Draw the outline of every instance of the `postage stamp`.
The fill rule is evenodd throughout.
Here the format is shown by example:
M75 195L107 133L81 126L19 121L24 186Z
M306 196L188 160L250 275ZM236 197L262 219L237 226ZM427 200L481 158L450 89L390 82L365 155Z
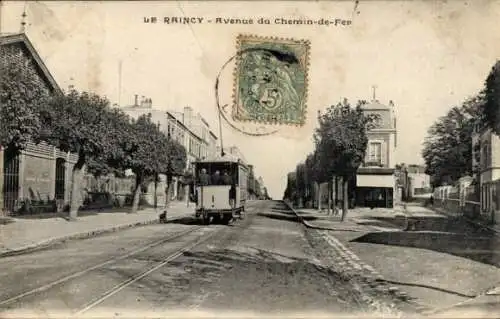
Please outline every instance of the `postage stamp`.
M232 114L233 119L239 121L248 121L266 124L297 125L301 126L305 123L306 111L310 42L306 40L299 40L270 37L263 37L251 35L239 35L237 43L238 53L234 75L233 103Z

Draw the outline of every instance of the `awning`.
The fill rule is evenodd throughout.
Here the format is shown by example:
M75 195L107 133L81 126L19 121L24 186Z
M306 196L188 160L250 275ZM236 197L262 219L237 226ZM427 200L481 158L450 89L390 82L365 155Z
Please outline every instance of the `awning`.
M356 186L359 187L384 187L393 188L395 185L395 179L393 175L362 175L358 174L356 180Z

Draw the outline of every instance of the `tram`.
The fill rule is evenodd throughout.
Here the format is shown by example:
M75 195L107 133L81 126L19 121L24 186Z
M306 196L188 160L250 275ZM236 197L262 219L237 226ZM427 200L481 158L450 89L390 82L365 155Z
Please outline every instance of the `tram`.
M245 206L248 192L247 188L248 168L241 160L236 158L230 154L213 159L197 161L193 163L195 172L194 196L196 204L195 214L196 218L200 218L204 224L208 224L212 221L216 223L228 224L233 218L240 217L245 210Z

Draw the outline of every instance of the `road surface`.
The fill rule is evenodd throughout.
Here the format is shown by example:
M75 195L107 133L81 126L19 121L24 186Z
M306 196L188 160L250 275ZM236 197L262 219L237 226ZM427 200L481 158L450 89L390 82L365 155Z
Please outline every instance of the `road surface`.
M366 297L367 289L341 272L343 268L328 259L327 245L316 243L319 237L312 235L282 203L275 201L254 201L249 203L244 219L235 221L228 225L202 225L190 218L166 224L145 226L89 239L70 241L58 246L24 255L0 258L0 317L18 316L59 317L140 317L174 315L204 314L238 316L304 314L310 317L325 315L373 315L374 310L389 311L396 303L384 297L378 303Z

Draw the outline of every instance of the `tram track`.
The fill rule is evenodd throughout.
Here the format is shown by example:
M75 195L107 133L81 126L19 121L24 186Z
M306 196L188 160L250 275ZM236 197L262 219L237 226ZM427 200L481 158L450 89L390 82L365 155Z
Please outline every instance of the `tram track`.
M77 312L73 314L73 317L77 318L102 303L109 298L115 295L128 286L142 279L166 265L170 262L181 256L183 253L188 251L206 241L219 232L217 231L213 231L206 236L201 236L201 238L193 243L191 242L183 246L172 253L162 260L163 261L158 262L152 267L143 271L128 279L121 282L113 287L102 294L97 298L91 301L78 310Z
M157 247L163 244L175 241L175 240L196 232L196 231L206 229L207 227L196 225L153 242L122 255L110 259L79 271L73 273L48 283L0 301L0 309L5 308L17 302L21 302L25 299L44 292L73 280L77 279L94 271L99 270L140 254ZM181 255L188 248L192 246L193 247L203 241L207 236L201 235L202 240L198 240L193 245L191 241L188 245L184 245L166 258L162 260L159 264L163 264ZM209 235L215 234L218 231L214 230Z

